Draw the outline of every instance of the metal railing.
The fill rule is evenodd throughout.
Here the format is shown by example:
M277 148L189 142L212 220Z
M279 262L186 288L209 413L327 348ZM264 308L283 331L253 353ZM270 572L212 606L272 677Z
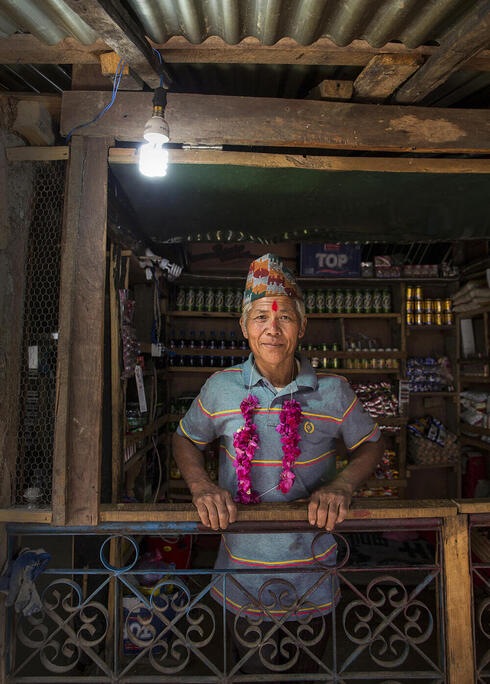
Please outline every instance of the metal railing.
M27 617L9 614L8 682L110 682L142 684L148 682L251 682L264 681L381 682L446 682L445 605L441 519L346 521L335 535L337 554L334 566L318 561L311 567L270 571L256 593L247 586L247 576L264 574L264 569L214 569L206 566L190 569L168 568L155 580L155 567L145 566L145 558L139 556L136 533L167 537L195 532L195 524L177 523L168 526L107 524L94 530L28 525L9 526L11 554L35 536L36 544L63 550L71 539L84 540L84 566L56 567L55 558L37 581L43 611ZM312 531L306 523L236 523L226 534L274 534L286 531ZM342 597L328 614L314 601L314 591L327 582L335 593L337 585ZM211 597L218 590L224 598L238 588L247 602L233 615ZM382 551L375 566L364 551L374 544ZM307 589L298 593L295 578L308 575ZM315 549L324 532L319 532L312 546L312 557L317 558ZM424 535L422 541L413 542L414 532ZM97 548L98 560L89 556ZM153 587L143 587L154 577Z
M489 538L490 532L490 515L486 514L470 515L470 554L472 589L473 624L474 634L474 657L476 682L483 684L490 681L490 542Z

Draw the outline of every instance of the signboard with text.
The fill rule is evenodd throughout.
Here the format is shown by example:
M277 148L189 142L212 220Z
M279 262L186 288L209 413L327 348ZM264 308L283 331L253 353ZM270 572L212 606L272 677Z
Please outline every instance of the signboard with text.
M337 244L323 243L316 243L314 244L301 244L300 261L300 275L310 277L335 277L356 278L360 276L360 262L361 256L360 245Z

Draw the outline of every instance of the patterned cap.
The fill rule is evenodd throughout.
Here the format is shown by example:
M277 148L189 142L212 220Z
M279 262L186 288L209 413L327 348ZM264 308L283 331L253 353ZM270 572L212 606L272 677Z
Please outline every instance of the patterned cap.
M302 299L302 294L291 272L276 255L268 253L258 258L251 263L247 277L243 299L243 305L263 297L270 296L287 296Z

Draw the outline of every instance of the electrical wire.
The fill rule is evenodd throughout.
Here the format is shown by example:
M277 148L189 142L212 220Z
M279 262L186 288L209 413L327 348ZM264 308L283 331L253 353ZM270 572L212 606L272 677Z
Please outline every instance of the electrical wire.
M77 130L85 127L90 125L95 122L102 117L105 112L112 106L115 100L120 83L123 71L125 65L125 61L121 58L117 66L114 79L113 87L112 96L111 100L108 105L91 120L85 123L76 126L72 128L69 132L66 137L66 142L68 143L73 133Z
M159 51L152 47L153 52L157 55L161 66L162 64L163 66L163 61L161 55ZM161 72L160 77L160 87L163 87L163 75Z

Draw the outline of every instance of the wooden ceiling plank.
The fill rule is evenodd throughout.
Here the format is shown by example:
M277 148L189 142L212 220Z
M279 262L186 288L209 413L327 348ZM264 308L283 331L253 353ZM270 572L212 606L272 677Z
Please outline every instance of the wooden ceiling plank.
M322 38L307 46L303 46L290 38L283 38L273 46L264 46L255 38L246 38L236 45L229 45L218 37L210 37L204 43L195 45L183 37L177 35L164 44L153 44L160 52L166 63L287 64L351 66L366 66L374 56L382 54L399 54L426 59L439 51L437 46L421 46L415 49L409 49L399 43L388 43L381 49L372 48L366 41L356 40L346 47L338 47L330 39ZM101 54L112 48L100 38L90 46L86 46L71 38L64 39L55 46L46 45L30 34L17 34L7 38L0 39L0 64L24 63L43 64L81 64L98 63ZM490 50L484 50L464 64L460 68L478 71L490 71Z
M124 59L131 69L146 83L153 88L158 87L160 80L157 59L138 25L132 19L120 4L116 7L108 0L65 0L72 10L78 14L99 36L108 46Z
M353 97L354 101L363 102L381 103L386 101L389 96L419 68L423 62L423 57L419 55L408 55L401 53L383 54L374 56L355 80Z
M462 174L474 173L490 175L490 159L461 159L447 158L393 157L319 156L228 151L196 149L187 150L171 149L169 153L169 164L224 165L264 168L283 168L322 171L359 171L368 172ZM138 148L121 147L109 149L109 164L138 164ZM8 153L9 161L29 158L29 151L37 148L9 148ZM66 148L59 148L60 152Z
M450 75L474 58L480 52L489 46L490 38L490 0L479 0L473 7L444 37L437 52L429 58L423 66L406 82L402 85L394 97L395 102L401 104L412 104L421 101L434 90L448 79Z
M87 46L80 43L74 38L65 38L56 45L46 45L31 34L16 34L6 38L0 39L0 64L72 64L81 63L86 64L99 62L99 55L110 49L101 38L92 44Z
M353 82L345 80L323 80L307 94L306 99L323 100L348 101L352 98L353 90Z
M218 145L272 146L284 147L429 153L457 153L490 154L490 121L486 110L440 109L301 100L169 93L165 117L170 127L170 142L175 143ZM144 127L152 108L152 93L120 92L112 107L97 122L79 130L79 135L102 136L112 135L120 140L141 141ZM62 98L61 134L65 135L74 127L93 118L110 100L110 94L105 92L66 91Z

